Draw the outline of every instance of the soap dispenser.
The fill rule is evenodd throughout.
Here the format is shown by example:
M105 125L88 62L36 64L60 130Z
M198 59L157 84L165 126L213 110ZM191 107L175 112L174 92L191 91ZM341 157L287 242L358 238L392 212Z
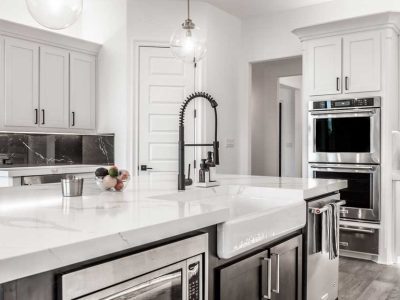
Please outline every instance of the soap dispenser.
M199 175L199 183L205 183L209 181L209 175L208 173L206 159L201 159L202 163L200 164Z
M207 162L207 166L209 173L209 181L211 182L215 182L216 180L216 165L213 160L213 152L209 151L208 153Z
M210 168L209 170L207 159L202 159L201 162L199 172L198 182L196 182L196 186L201 187L205 187L205 188L218 186L220 184L216 181L210 181Z

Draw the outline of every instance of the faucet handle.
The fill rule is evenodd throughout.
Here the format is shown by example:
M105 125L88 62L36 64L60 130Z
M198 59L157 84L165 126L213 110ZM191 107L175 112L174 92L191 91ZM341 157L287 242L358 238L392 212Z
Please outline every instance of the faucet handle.
M193 184L193 181L190 177L191 168L191 164L189 164L188 167L188 177L189 178L185 179L185 186L188 186Z

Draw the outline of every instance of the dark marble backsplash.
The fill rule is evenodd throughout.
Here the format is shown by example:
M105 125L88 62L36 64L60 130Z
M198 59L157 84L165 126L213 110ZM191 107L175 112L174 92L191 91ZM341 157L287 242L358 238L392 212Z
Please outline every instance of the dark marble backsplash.
M34 166L57 165L74 165L79 164L110 165L114 164L114 135L78 135L56 134L40 134L18 133L0 133L0 167L19 167Z

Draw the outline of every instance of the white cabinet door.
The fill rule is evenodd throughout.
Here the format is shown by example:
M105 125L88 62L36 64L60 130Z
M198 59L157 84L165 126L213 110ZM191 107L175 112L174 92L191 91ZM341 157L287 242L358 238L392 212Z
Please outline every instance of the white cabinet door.
M310 95L324 95L337 94L341 93L341 62L342 58L341 39L340 37L333 37L331 38L325 38L314 40L309 42L308 47L310 62L309 60L310 88L309 86Z
M5 44L5 126L38 127L38 112L39 106L38 89L39 69L38 65L39 61L39 47L37 44L22 40L6 38Z
M71 115L70 120L70 127L80 129L95 129L96 123L95 119L96 113L96 109L95 105L96 97L95 93L96 87L96 75L95 77L96 69L96 58L93 56L77 53L70 53L70 111Z
M381 39L380 32L364 32L343 36L343 42L344 52L343 59L344 93L377 91L381 89Z
M69 124L69 52L58 48L41 46L40 49L40 127L64 128L68 128Z

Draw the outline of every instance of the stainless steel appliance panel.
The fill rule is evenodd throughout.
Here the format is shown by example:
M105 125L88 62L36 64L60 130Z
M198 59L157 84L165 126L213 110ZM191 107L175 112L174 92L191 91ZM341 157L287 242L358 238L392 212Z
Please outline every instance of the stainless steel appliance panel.
M74 299L89 300L105 299L114 300L126 299L145 300L207 300L208 278L208 234L201 234L196 236L128 256L120 258L62 275L60 280L61 284L59 288L62 300L70 300Z
M325 108L315 109L312 102L310 103L308 143L309 153L309 162L338 163L371 164L379 164L381 159L380 140L381 142L381 127L380 98L369 98L373 100L373 106L369 106L349 105L348 107L341 105L334 107L330 104ZM340 101L325 101L328 103L333 102L358 101L358 99L351 99Z
M329 258L329 253L322 250L324 244L326 244L322 239L322 214L317 214L310 212L314 208L321 208L330 203L335 202L340 200L339 193L331 196L313 201L308 203L307 234L307 300L314 300L320 299L329 300L336 300L338 296L338 278L339 260L338 258L331 260Z
M346 205L341 210L340 216L343 219L378 222L380 219L380 211L381 201L380 184L381 178L379 165L362 165L340 164L317 164L311 163L309 166L309 177L327 179L342 179L348 181L348 188L341 190L340 198L346 201Z
M340 225L340 249L371 254L379 255L379 229L367 228L360 226L352 226Z

